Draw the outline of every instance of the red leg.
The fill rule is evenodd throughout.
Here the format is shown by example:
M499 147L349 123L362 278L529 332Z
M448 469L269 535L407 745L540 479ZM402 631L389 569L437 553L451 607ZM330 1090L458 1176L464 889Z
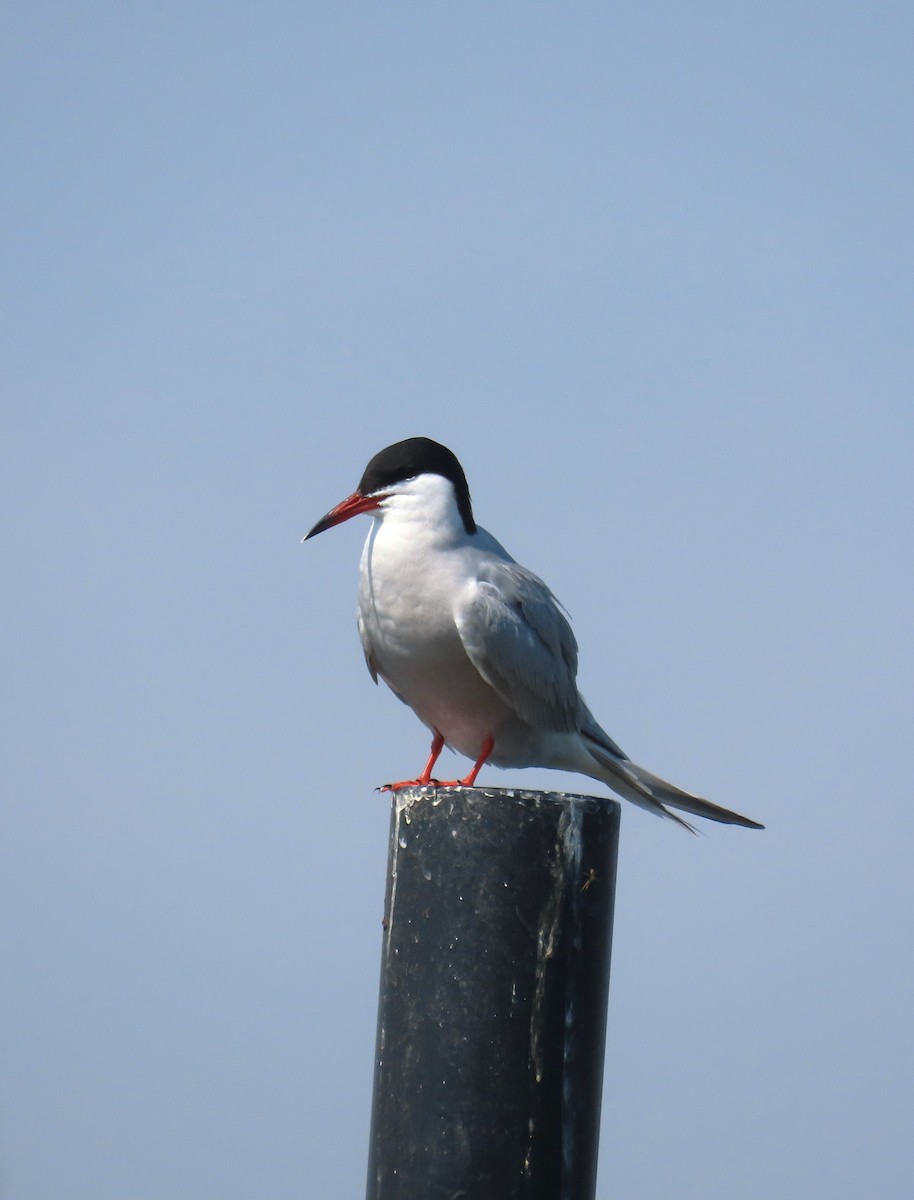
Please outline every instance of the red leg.
M470 772L460 783L461 786L472 787L481 768L489 757L495 745L494 740L489 733L484 741L481 752L474 766Z
M423 785L427 785L431 779L431 772L444 746L444 739L441 733L435 730L429 756L418 782Z
M491 735L487 735L483 744L480 755L469 774L463 780L435 781L437 787L472 787L480 770L494 749L495 742Z
M395 791L410 786L427 786L431 781L431 772L444 746L444 740L443 735L435 729L429 757L419 778L411 780L405 780L384 785L377 790L384 791Z

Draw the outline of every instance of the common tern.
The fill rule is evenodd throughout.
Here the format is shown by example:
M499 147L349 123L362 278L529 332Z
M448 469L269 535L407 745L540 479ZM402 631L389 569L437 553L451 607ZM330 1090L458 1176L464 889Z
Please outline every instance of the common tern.
M595 720L577 688L578 645L561 606L543 581L512 558L499 542L475 522L465 474L456 456L442 444L418 436L389 445L370 460L355 491L319 520L302 541L365 512L374 517L361 558L357 623L367 665L374 681L380 677L432 732L431 752L419 777L385 785L385 791L415 785L472 786L486 761L501 768L545 767L583 774L599 781L630 802L692 828L669 809L750 828L764 828L757 822L679 789L631 761ZM475 763L465 778L445 784L432 778L432 770L445 744Z

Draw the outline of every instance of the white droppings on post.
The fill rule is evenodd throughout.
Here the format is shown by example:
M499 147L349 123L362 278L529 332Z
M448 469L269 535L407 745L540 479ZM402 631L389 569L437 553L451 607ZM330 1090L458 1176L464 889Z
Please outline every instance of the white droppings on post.
M576 987L570 985L566 998L564 1027L562 1095L562 1151L564 1167L562 1187L564 1197L568 1181L574 1177L571 1168L578 1154L575 1137L574 1066L577 1050L578 1025L576 1010L578 997ZM559 833L564 861L565 886L571 910L571 924L576 950L580 947L580 914L581 892L579 884L581 873L582 849L583 810L581 803L573 803L564 810L559 825Z
M401 826L410 824L412 807L427 794L427 790L405 789L395 793L394 812L394 828L391 876L390 907L386 917L387 922L385 932L385 955L389 954L391 938L395 917L398 865L400 849L407 849L408 839L401 830Z

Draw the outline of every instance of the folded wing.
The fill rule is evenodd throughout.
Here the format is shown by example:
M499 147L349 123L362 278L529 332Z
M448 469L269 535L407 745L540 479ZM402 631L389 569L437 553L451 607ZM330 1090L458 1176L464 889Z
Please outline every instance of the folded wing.
M455 618L458 632L468 657L485 680L524 721L539 730L571 731L578 728L582 709L576 682L578 647L570 626L552 592L539 578L516 563L493 562L483 566L458 600Z

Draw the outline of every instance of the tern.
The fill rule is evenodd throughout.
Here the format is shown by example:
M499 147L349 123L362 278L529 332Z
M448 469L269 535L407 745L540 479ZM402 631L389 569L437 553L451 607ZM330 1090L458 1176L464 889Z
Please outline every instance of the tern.
M374 517L361 558L357 623L367 665L375 683L380 677L433 733L429 757L418 778L385 785L384 791L411 786L473 786L484 762L503 768L544 767L579 773L599 781L626 800L693 829L669 808L728 824L761 829L763 825L684 791L635 764L596 722L577 687L578 646L565 613L545 582L512 558L496 539L475 522L466 477L458 459L447 447L421 436L388 445L370 460L355 491L318 521L302 541L363 513ZM445 744L475 763L464 779L442 783L431 773Z

